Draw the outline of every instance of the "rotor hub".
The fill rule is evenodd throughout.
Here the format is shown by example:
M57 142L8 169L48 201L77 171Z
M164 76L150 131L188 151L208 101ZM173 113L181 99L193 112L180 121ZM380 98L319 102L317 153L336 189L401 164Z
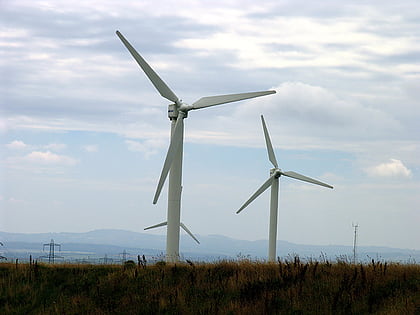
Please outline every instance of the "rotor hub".
M179 103L175 103L168 105L168 118L171 120L176 120L178 117L180 112L184 113L184 117L185 119L188 115L188 111L192 109L192 106L182 102L181 100Z
M280 169L278 168L272 168L270 171L270 176L274 175L276 177L274 178L278 178L280 177L282 173Z
M181 100L181 105L179 106L179 110L186 113L193 108L193 106L185 103L184 104Z

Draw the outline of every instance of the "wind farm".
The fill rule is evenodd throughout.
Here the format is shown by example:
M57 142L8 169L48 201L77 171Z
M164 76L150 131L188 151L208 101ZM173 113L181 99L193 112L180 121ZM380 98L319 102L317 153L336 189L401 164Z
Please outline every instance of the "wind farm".
M419 210L420 198L420 95L419 84L420 2L402 0L397 9L392 2L326 1L304 2L267 0L264 5L250 1L127 1L103 1L99 5L81 1L18 0L1 3L0 88L0 314L418 314L420 284Z

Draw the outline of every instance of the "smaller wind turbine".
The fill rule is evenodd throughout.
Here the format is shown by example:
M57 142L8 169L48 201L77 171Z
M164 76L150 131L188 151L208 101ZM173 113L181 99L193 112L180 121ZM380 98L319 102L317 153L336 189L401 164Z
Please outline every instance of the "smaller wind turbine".
M194 236L192 232L188 229L184 223L180 222L180 227L192 238L199 244L200 244L199 240ZM155 225L144 228L144 230L147 230L159 227L166 226L168 225L167 221L160 223Z
M261 115L262 124L268 153L268 157L274 168L270 170L270 176L261 186L241 207L236 213L238 214L267 189L271 186L270 212L269 235L269 242L268 261L272 262L275 261L276 255L277 222L278 210L278 202L279 180L282 175L296 179L319 185L333 189L333 187L327 184L292 171L283 171L279 169L270 138L264 119L263 115Z

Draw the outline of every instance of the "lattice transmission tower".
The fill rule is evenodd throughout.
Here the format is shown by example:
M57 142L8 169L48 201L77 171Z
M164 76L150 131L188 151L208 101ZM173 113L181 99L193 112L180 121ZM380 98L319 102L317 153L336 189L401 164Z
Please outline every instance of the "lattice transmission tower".
M49 247L49 255L47 256L40 256L40 258L48 258L48 262L50 263L54 263L56 257L57 258L64 258L61 256L59 256L55 254L55 247L58 247L60 252L61 250L61 244L54 243L54 241L55 240L51 239L50 243L43 244L43 251L44 251L46 246Z

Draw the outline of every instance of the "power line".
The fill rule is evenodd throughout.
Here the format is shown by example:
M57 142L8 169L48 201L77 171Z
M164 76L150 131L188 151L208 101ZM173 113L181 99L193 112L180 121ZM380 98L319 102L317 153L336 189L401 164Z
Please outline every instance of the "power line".
M106 253L104 257L99 259L99 261L103 261L103 265L104 264L112 263L113 261L113 259L112 258L108 258L107 254Z
M125 263L127 259L127 255L130 255L130 253L126 252L125 248L122 253L118 254L121 255L122 255L122 262Z

